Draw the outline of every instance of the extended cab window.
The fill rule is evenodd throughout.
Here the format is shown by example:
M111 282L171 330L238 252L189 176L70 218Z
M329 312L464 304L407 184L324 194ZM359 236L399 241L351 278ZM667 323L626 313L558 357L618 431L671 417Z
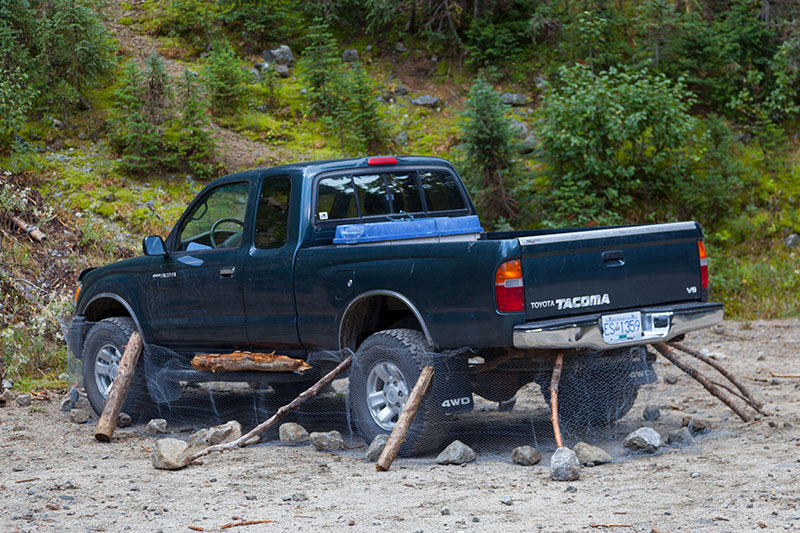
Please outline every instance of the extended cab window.
M203 250L227 248L235 248L241 246L249 189L249 183L236 183L221 186L213 190L200 202L196 205L184 221L179 233L179 250Z
M266 179L263 184L259 198L255 224L255 232L254 243L256 248L263 249L281 248L286 242L289 205L291 189L291 180L287 177L276 177Z

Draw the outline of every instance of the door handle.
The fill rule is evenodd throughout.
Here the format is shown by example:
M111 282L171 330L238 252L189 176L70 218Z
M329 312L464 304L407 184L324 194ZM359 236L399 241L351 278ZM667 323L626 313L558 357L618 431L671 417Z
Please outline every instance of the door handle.
M234 277L235 269L235 267L225 267L220 269L220 273L219 274L220 278L225 279L229 279Z

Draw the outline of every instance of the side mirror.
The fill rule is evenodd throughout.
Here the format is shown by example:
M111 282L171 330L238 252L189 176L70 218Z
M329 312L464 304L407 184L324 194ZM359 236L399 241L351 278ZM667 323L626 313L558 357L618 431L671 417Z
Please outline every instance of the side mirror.
M143 238L143 253L148 256L163 256L167 255L164 242L160 236L153 235Z

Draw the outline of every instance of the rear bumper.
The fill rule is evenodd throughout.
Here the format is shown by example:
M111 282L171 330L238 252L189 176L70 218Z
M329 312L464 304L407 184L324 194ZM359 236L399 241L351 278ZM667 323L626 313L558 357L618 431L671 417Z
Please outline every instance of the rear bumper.
M602 350L661 342L665 342L688 332L712 326L723 320L723 303L694 302L690 303L632 309L629 311L641 311L643 323L652 325L644 328L643 337L627 342L608 344L604 341L601 328L601 313L531 322L515 326L513 333L513 342L515 347L521 349L559 349L586 348ZM653 327L652 323L662 321L666 316L669 325L662 327Z

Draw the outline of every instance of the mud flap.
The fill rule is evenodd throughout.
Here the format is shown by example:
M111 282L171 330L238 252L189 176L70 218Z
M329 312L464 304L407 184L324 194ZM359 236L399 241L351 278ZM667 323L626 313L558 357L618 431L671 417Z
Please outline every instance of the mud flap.
M644 385L657 381L657 375L652 367L652 363L656 358L651 359L645 347L639 347L639 354L636 358L629 373L630 382L637 385Z
M433 393L436 395L438 404L441 412L447 414L470 412L474 407L470 382L468 355L464 353L456 353L452 355L437 354L434 359Z

